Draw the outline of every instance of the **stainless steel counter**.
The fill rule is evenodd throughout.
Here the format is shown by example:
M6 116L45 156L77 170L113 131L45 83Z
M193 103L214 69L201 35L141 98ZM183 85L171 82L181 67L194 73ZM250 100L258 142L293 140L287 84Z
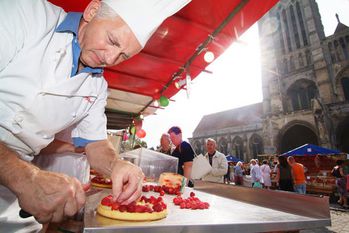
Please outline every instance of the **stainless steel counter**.
M174 196L165 194L164 199L168 206L169 213L167 217L161 220L148 222L130 222L114 220L103 217L97 214L95 210L100 200L112 191L106 190L88 197L87 203L85 208L84 225L84 232L125 232L129 233L138 232L166 233L173 232L212 232L216 233L223 232L262 232L294 230L315 228L330 225L330 217L328 201L328 197L317 197L286 192L282 192L227 185L202 182L196 182L194 191L198 197L202 200L210 203L210 208L205 210L193 210L181 209L173 204L172 200ZM188 196L192 189L186 188L183 196ZM154 195L158 196L158 193L149 192L144 194L147 196Z

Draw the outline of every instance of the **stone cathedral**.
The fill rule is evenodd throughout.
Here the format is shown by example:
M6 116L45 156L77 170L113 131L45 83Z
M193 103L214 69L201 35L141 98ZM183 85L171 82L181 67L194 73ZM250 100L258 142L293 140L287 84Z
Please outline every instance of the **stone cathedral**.
M258 22L261 54L263 102L204 116L197 126L190 141L196 153L206 153L205 140L210 137L217 141L217 149L227 155L234 155L246 161L256 158L258 154L279 154L307 143L340 150L349 154L349 28L340 21L340 15L332 16L338 23L334 33L326 38L324 31L318 6L315 0L282 0Z

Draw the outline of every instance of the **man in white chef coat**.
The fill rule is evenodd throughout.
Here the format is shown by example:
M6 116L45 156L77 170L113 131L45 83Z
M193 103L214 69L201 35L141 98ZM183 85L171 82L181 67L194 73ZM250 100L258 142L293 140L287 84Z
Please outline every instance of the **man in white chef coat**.
M76 179L61 174L40 170L29 162L43 149L52 152L74 151L75 147L84 147L88 161L94 169L111 177L113 184L113 192L114 200L127 204L140 197L143 174L139 168L127 162L117 159L113 147L107 142L105 108L107 96L107 84L102 74L104 67L113 66L131 57L139 52L162 21L186 5L191 0L92 0L83 13L68 13L44 0L0 0L0 225L8 219L3 213L12 203L13 197L17 198L20 207L34 216L37 221L41 223L61 221L65 216L73 216L85 203L85 196L82 184ZM74 146L55 140L55 134L73 125L72 138Z

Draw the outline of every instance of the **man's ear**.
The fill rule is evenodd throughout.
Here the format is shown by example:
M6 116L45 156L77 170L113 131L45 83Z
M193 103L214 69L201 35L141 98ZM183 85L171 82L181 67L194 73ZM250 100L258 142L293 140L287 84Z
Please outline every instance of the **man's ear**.
M92 0L85 9L83 13L83 18L86 22L90 22L92 19L96 14L101 5L101 1L99 0Z

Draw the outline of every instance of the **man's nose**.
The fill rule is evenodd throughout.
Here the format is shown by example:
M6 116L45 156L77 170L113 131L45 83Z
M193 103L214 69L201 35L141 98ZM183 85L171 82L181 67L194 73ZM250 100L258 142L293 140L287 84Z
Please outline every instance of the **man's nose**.
M115 65L121 53L121 50L117 48L113 48L115 49L110 49L105 55L105 61L108 66Z

